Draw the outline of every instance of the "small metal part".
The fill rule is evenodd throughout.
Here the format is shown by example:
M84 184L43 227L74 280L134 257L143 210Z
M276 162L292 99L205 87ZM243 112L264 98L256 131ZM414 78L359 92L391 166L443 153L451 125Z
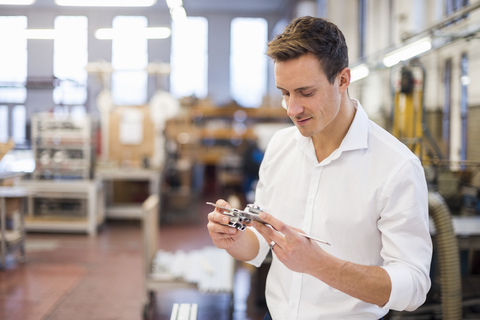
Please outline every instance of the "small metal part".
M228 225L242 231L246 229L247 225L253 221L256 221L268 225L268 224L263 221L258 215L262 211L259 206L252 204L248 204L244 210L240 210L235 208L229 208L221 206L211 202L206 203L213 206L223 210L223 214L229 217L230 221L229 221Z
M248 204L243 211L235 208L229 208L222 206L216 204L211 202L206 202L206 204L222 209L224 215L228 216L230 220L228 224L231 227L233 227L241 231L245 230L248 224L254 221L264 224L270 227L275 230L271 225L262 220L259 216L259 213L263 211L258 205L252 204ZM311 240L328 245L331 245L328 242L311 236L297 231L298 234L303 236Z

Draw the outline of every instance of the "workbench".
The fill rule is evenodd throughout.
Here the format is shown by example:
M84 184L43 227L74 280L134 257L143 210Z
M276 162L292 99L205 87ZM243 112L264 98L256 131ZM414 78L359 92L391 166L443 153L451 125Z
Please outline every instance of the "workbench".
M106 217L108 218L125 219L136 219L141 220L143 214L142 205L144 198L141 202L119 203L114 201L113 196L113 181L143 181L148 183L148 195L155 195L160 196L160 191L161 171L157 169L131 168L96 168L96 178L103 183L104 190Z
M28 207L27 214L25 218L25 230L30 231L63 232L85 232L91 236L95 236L97 232L97 227L103 223L105 218L104 212L103 193L103 187L99 180L20 180L16 182L17 186L25 187L31 193L28 197Z

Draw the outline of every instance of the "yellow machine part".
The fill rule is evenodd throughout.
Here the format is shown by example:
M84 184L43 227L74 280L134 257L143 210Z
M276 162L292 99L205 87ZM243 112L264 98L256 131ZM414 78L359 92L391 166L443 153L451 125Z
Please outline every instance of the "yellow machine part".
M423 148L422 144L423 136L423 108L422 104L423 94L422 90L416 89L409 93L404 93L397 91L394 98L394 103L393 126L392 130L393 135L403 142L421 159L423 155Z

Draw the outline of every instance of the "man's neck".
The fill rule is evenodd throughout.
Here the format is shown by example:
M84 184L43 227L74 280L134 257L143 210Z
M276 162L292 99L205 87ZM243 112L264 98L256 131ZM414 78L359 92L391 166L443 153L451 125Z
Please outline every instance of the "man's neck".
M312 141L314 146L317 159L319 163L325 159L339 147L347 133L354 118L356 111L356 102L348 97L341 106L336 121L330 124L329 128L314 136L312 136Z

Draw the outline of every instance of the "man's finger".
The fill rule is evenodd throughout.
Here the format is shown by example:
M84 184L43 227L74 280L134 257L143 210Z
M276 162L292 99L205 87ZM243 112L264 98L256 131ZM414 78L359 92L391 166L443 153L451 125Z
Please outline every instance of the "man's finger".
M284 241L284 234L283 234L277 230L277 227L283 227L284 223L269 214L265 213L264 214L260 213L260 216L268 225L256 222L255 221L254 226L260 234L264 237L266 241L270 243L272 240L278 243Z
M265 221L266 223L270 224L273 229L283 234L284 236L296 234L296 233L293 229L293 228L286 224L284 222L265 212L261 212L259 215L261 219Z
M219 199L216 201L216 205L226 208L230 209L231 207L231 206L228 202L223 199ZM224 209L217 207L215 207L215 211L222 213L224 210Z
M287 237L292 240L301 237L299 233L304 234L304 232L299 229L292 227L271 215L265 212L261 212L259 215L261 219L270 225L270 226L260 225L260 223L256 223L256 228L264 237L268 241L273 240L277 242L283 240Z

